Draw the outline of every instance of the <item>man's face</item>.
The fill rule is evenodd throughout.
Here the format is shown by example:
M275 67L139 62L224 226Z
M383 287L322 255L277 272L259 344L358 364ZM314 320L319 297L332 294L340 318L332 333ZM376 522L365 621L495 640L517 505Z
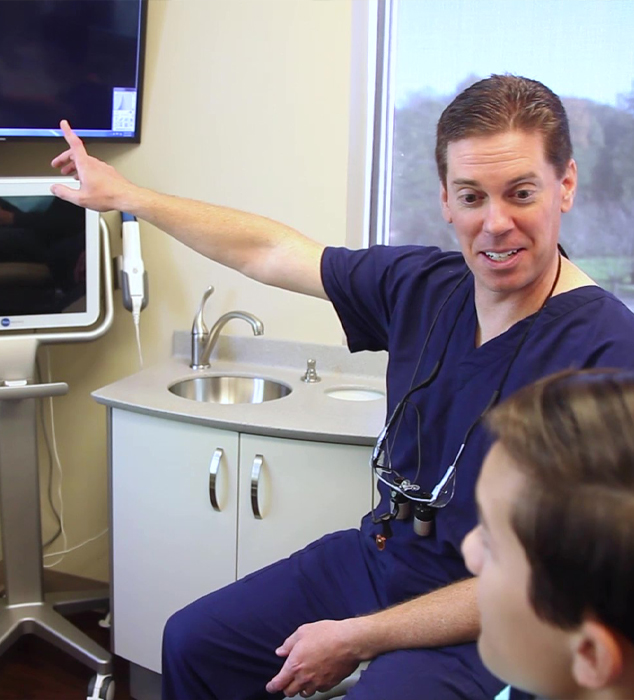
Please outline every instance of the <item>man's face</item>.
M572 208L576 179L576 165L571 159L563 179L557 177L554 166L546 161L542 135L537 132L509 131L501 134L468 138L450 143L447 149L447 183L441 187L441 201L444 218L454 225L462 252L476 279L476 290L480 293L491 292L504 298L517 293L547 294L555 266L561 214Z
M574 688L570 674L571 664L570 643L566 632L544 622L537 617L528 599L530 567L523 548L512 528L510 520L513 505L522 497L528 487L527 479L514 467L512 460L500 444L495 443L486 457L476 490L480 522L464 539L462 550L468 568L478 579L478 601L481 619L481 630L478 642L478 649L484 663L493 673L512 685L546 697L572 697L571 692Z

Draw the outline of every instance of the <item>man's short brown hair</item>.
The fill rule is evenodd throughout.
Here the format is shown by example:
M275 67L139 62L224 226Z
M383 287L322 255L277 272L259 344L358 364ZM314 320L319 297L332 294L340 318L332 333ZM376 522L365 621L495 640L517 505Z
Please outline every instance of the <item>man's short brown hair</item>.
M558 96L540 82L515 75L491 75L490 77L476 82L459 94L443 112L438 122L435 154L438 172L442 184L446 186L447 170L447 150L449 143L472 137L491 135L516 130L542 133L546 159L555 169L558 178L562 178L573 153L566 112Z
M524 491L512 508L511 524L526 553L531 569L529 596L536 613L542 618L564 629L576 628L588 612L593 613L605 624L634 643L634 372L613 370L584 370L553 375L524 388L494 409L487 418L488 424L504 449L526 478Z

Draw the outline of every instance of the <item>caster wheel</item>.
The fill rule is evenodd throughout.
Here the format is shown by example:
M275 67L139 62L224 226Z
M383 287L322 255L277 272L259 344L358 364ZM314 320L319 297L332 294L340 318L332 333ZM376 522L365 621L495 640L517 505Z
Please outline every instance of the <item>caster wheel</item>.
M114 679L110 676L95 675L89 682L88 687L87 700L114 700L115 694L115 684Z

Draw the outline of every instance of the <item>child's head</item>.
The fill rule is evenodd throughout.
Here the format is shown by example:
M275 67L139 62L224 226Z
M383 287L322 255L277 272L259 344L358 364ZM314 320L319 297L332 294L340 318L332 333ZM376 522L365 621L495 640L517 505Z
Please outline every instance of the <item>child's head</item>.
M615 697L634 698L634 372L589 371L556 374L522 390L491 412L488 423L497 439L486 457L476 490L481 522L464 540L463 551L469 569L479 577L478 591L482 628L478 646L483 659L491 671L512 685L551 698L571 698L611 687Z

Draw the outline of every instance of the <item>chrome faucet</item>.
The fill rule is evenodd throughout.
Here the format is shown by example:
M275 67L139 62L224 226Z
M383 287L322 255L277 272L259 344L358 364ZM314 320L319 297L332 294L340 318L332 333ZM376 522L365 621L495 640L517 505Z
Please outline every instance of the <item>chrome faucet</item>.
M254 335L258 336L264 334L264 326L260 319L250 313L241 311L232 311L221 315L209 331L203 319L205 303L214 291L214 287L210 285L204 293L198 310L195 316L191 333L191 368L196 370L201 369L206 369L210 367L209 359L222 329L227 322L233 319L242 319L251 325Z

